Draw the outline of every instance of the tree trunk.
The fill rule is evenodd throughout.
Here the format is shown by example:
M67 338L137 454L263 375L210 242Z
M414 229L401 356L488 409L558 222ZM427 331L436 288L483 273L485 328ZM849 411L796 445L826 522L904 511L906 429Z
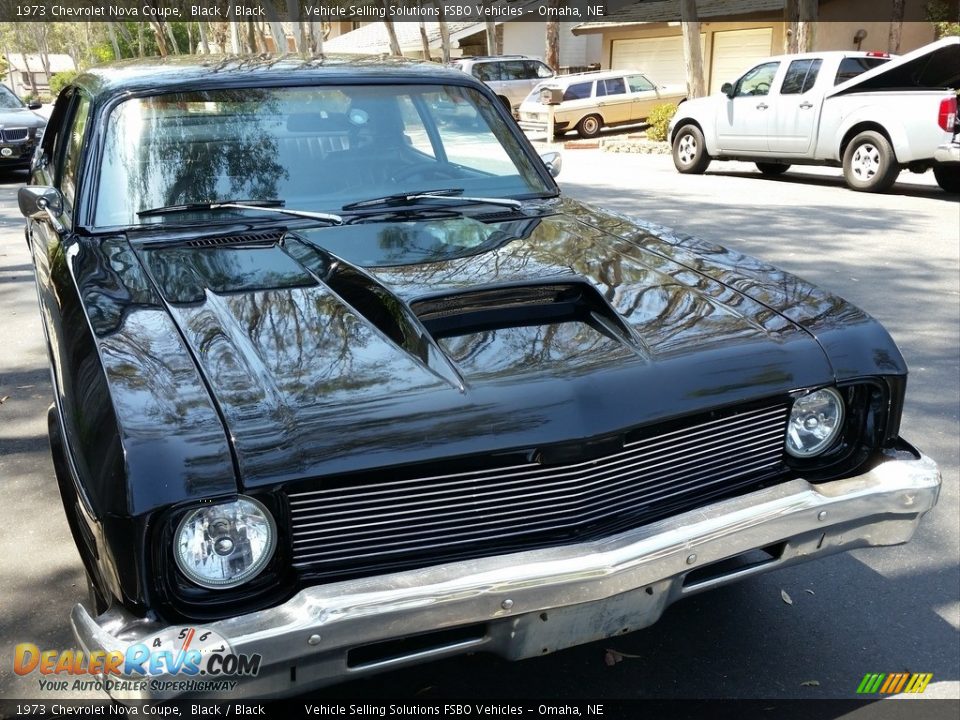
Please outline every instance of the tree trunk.
M137 27L137 39L138 57L143 57L144 55L143 24L138 22L136 25Z
M402 53L396 33L392 18L387 17L383 22L386 29L389 41L391 55L396 56L402 56Z
M811 52L814 46L816 25L818 17L818 0L799 0L798 43L798 52Z
M231 53L236 55L241 53L240 32L239 23L235 21L228 22L230 33L230 43Z
M892 0L890 30L889 29L888 47L889 53L899 53L900 49L902 35L904 12L905 0Z
M155 20L150 20L150 25L154 33L161 57L168 57L169 52L164 35L164 30L160 23Z
M545 24L545 63L558 73L560 69L559 42L559 23L556 21L547 21ZM559 0L548 0L548 7L555 10L559 7Z
M324 32L323 23L320 21L312 21L310 23L312 39L311 46L311 51L314 55L321 56L323 55L324 38Z
M799 9L798 0L785 0L783 19L784 25L783 52L787 54L794 54L798 52L798 31Z
M450 63L451 53L449 30L446 22L444 18L445 15L442 3L439 7L438 23L441 41L441 59L444 64Z
M288 19L293 32L294 48L295 52L307 54L308 50L305 40L302 23L300 18L301 10L299 0L286 0L288 15Z
M423 59L428 61L431 59L429 42L425 22L422 20L419 21L419 27L422 47Z
M274 54L286 54L288 50L286 39L286 35L275 4L268 0L262 4L268 20L268 25L274 45Z
M211 53L206 30L206 24L201 20L198 24L198 28L202 53L209 56Z
M179 55L180 51L175 37L172 30L170 23L160 21L162 22L160 23L163 27L170 42L170 46L174 55Z
M108 35L114 52L114 56L116 60L122 59L122 57L116 35L113 21L108 21L107 24Z
M493 21L485 21L485 33L488 55L495 55L502 54L497 51L496 34L496 23ZM489 7L491 3L487 0L484 4Z
M688 94L692 98L703 97L706 93L701 45L700 40L700 25L696 5L696 0L681 0L680 7L684 54Z

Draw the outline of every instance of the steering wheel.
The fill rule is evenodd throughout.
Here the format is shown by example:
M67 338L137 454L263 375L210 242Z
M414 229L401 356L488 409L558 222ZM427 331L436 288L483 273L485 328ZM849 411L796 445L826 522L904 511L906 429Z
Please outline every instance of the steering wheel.
M765 95L769 92L771 85L768 83L761 82L756 84L753 89L751 93L753 95Z
M404 168L398 170L392 174L391 179L395 182L401 182L414 179L430 180L433 179L451 179L461 177L460 171L446 163L437 163L435 164L419 164Z

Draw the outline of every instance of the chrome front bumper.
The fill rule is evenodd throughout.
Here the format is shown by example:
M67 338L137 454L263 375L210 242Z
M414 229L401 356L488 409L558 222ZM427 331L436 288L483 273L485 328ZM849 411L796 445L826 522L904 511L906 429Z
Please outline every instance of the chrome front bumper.
M873 469L857 477L814 485L799 479L695 510L596 542L486 558L307 588L278 607L204 625L229 640L235 652L262 655L259 676L244 679L223 698L289 696L367 673L468 651L491 652L510 659L526 658L648 626L657 620L669 604L684 596L779 567L852 548L901 544L910 540L922 515L936 504L941 482L936 463L904 444ZM166 627L113 609L95 619L79 604L72 613L73 630L84 652L121 650ZM111 693L118 699L163 699L182 694L147 691ZM728 561L758 550L767 550L762 562L731 568ZM419 635L415 648L401 648L388 641Z

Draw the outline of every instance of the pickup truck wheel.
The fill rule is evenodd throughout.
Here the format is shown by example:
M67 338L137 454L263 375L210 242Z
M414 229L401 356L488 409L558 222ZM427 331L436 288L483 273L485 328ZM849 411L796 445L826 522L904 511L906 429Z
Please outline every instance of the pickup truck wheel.
M938 184L945 192L953 194L960 194L960 167L935 167L933 171Z
M763 175L770 177L775 177L784 174L791 166L787 164L765 163L759 162L755 165Z
M845 150L843 158L843 167L845 180L851 189L868 192L882 192L890 188L895 182L900 172L894 152L888 140L876 131L864 131L853 138Z
M580 120L577 126L577 133L583 138L593 138L599 135L602 125L602 119L596 115L588 115Z
M710 163L711 159L706 152L704 137L699 129L694 125L687 125L678 130L674 138L672 151L675 167L680 173L689 174L701 174L705 172Z

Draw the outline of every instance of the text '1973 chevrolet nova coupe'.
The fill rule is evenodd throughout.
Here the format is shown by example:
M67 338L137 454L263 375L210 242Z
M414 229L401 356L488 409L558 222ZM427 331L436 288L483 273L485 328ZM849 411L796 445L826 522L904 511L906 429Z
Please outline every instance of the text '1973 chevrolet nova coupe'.
M228 646L241 682L228 697L289 695L369 672L472 650L523 659L649 625L676 599L747 576L851 548L905 543L937 498L941 480L936 465L898 436L908 370L894 342L874 319L841 299L754 259L687 237L665 234L559 196L557 157L539 158L491 90L459 71L396 60L143 60L87 72L61 93L19 202L27 224L55 390L48 424L56 474L69 523L89 578L90 599L71 614L75 635L86 656L126 659L103 672L132 680L178 678L184 682L116 684L116 697L216 696L195 673ZM194 663L139 662L158 647L196 654Z

